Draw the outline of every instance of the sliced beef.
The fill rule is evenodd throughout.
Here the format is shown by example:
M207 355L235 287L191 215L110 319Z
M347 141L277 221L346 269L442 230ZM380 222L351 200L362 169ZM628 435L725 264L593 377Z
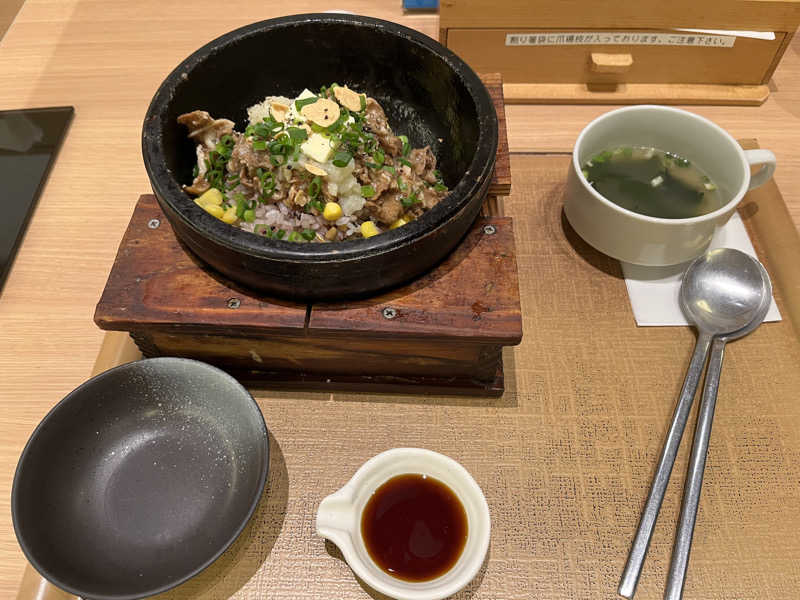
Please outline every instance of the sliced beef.
M371 173L370 182L375 191L375 194L373 198L377 198L386 191L393 187L396 188L396 184L393 176L387 170L380 169Z
M374 217L383 224L390 225L396 221L403 213L404 209L400 200L401 196L398 192L386 192L376 201L368 201L365 206L372 217Z
M229 172L240 172L242 168L246 169L250 175L253 175L259 167L266 168L270 168L269 151L264 151L254 150L251 143L246 140L245 136L237 133L235 136L235 143L227 167Z
M425 188L423 189L421 194L418 194L418 198L421 200L421 204L424 209L428 210L432 208L442 200L446 196L447 192L438 192L431 188Z
M205 148L201 143L196 146L197 166L197 173L191 185L182 185L183 189L188 193L195 195L199 195L210 189L210 185L205 178L205 174L207 171L206 162L209 150Z
M415 174L421 176L427 173L431 173L432 174L436 167L436 160L429 146L425 146L424 148L411 150L408 155L408 160L412 165L412 169Z
M392 132L385 114L380 105L372 98L366 98L365 119L370 131L375 134L384 150L392 156L398 156L402 150L402 141L396 136Z
M177 120L177 122L184 125L189 129L189 137L209 149L213 149L222 136L233 133L234 123L227 119L214 119L208 112L200 110L196 110L191 112L180 115Z
M375 189L375 194L372 199L374 201L384 192L388 190L397 190L397 183L395 177L388 171L384 169L373 169L369 168L360 161L357 161L354 175L361 185L370 185Z

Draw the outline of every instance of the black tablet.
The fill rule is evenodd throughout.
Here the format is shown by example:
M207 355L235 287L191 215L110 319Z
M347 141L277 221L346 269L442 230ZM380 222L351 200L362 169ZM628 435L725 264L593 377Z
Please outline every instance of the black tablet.
M1 291L26 228L74 112L74 107L46 108L0 111L0 216L0 285Z

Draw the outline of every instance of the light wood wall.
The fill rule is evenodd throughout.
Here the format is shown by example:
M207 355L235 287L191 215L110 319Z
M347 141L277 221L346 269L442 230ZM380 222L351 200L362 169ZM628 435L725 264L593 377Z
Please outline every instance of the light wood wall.
M22 6L25 0L3 0L0 3L0 41L2 39L17 14Z

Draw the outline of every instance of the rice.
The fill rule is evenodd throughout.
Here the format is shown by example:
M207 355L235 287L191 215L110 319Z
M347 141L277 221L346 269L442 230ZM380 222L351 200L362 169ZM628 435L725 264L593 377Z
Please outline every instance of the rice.
M322 88L319 96L305 89L296 99L268 95L263 101L246 108L249 124L243 133L235 131L233 121L213 118L207 112L198 110L179 116L178 121L189 128L191 137L197 142L197 166L192 184L184 187L206 211L234 227L270 238L292 241L334 241L357 237L367 237L402 226L419 217L443 197L447 190L435 168L436 160L429 147L411 150L407 136L393 134L383 111L374 99L335 84L329 88Z

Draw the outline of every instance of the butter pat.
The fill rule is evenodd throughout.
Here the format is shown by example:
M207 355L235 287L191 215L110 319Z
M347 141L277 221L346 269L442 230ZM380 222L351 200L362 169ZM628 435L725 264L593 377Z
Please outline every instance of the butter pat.
M318 133L312 133L307 140L300 147L301 151L307 156L320 163L324 163L330 160L333 153L329 138Z

